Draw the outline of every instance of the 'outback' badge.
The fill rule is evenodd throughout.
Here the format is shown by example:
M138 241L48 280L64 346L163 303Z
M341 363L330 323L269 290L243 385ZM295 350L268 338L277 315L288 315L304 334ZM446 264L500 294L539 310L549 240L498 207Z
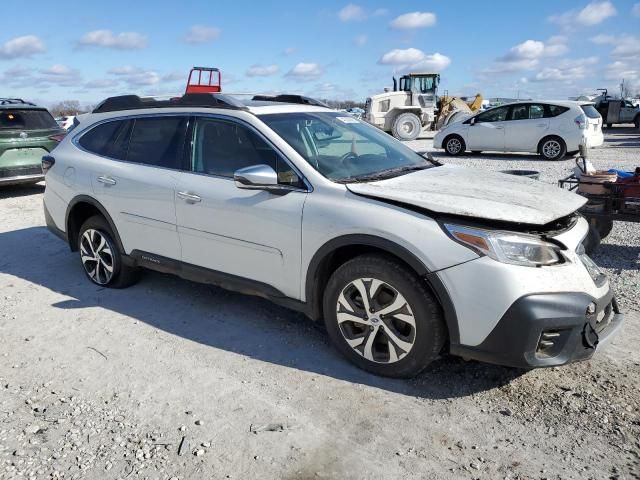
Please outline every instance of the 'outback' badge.
M28 136L29 135L25 132L21 132L19 135L20 138L22 139L26 139Z

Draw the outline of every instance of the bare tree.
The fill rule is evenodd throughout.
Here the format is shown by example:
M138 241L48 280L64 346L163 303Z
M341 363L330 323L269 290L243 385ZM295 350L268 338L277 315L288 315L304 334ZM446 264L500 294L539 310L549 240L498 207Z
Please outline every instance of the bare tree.
M79 101L75 100L66 100L56 104L50 108L50 113L55 117L76 115L83 112Z

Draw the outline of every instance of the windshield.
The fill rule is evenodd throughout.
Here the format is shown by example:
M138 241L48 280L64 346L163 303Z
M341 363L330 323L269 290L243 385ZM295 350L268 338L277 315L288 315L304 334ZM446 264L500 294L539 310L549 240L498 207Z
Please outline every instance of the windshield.
M336 112L301 112L299 113L273 114L260 115L261 120L276 132L310 164L324 176L334 181L345 182L371 181L401 175L408 172L434 166L429 161L383 132L350 116Z
M25 109L23 110L4 110L0 111L0 129L38 130L39 129L55 129L59 128L55 121L48 111L44 110Z

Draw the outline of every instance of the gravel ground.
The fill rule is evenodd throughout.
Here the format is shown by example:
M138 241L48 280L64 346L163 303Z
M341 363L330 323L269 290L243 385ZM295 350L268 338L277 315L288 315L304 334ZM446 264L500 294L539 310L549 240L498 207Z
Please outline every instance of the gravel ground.
M258 299L148 271L138 285L126 290L100 289L85 280L78 258L44 228L41 187L4 189L0 194L0 479L215 479L222 478L305 479L317 478L498 479L640 479L640 309L633 298L638 292L638 228L617 226L596 258L627 291L624 303L628 315L624 334L589 361L563 367L529 372L445 357L435 362L424 374L408 382L373 377L346 363L331 347L325 333L298 314ZM531 156L496 155L454 161L490 168L531 167L545 172L542 180L553 181L570 169L572 160L546 164ZM608 136L607 148L593 152L594 163L629 167L633 164L634 146L638 139L619 131Z

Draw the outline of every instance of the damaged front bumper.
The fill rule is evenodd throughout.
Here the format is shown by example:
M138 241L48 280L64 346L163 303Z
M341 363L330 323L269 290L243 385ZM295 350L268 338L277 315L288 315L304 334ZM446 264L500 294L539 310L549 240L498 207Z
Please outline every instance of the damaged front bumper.
M450 350L452 354L481 361L519 368L548 367L561 365L590 358L620 331L624 318L610 289L602 298L595 299L585 293L553 293L528 295L520 298L510 307L484 341L476 346L452 345Z

